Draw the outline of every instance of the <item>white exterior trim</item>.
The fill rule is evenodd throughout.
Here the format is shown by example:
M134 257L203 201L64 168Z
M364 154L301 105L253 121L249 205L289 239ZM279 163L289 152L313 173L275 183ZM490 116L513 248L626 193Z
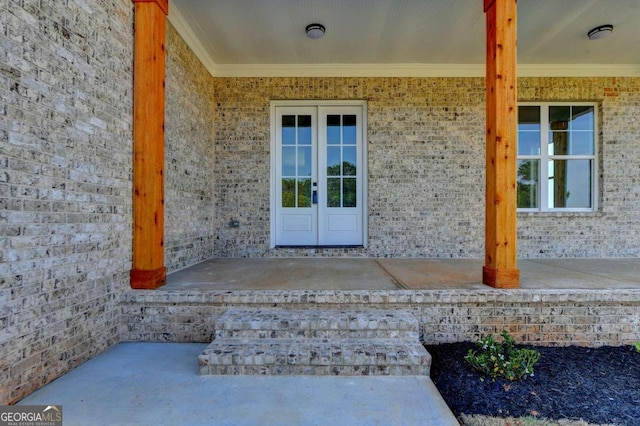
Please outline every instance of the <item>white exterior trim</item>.
M518 208L516 212L521 213L594 213L598 211L599 205L599 185L598 187L600 173L599 156L599 151L600 141L598 124L599 116L599 105L595 102L576 102L572 101L564 102L541 102L529 101L525 102L518 102L517 106L539 106L541 109L541 124L549 122L548 115L550 106L594 106L594 152L593 156L585 155L573 155L569 157L572 159L586 159L594 161L591 176L591 188L592 208L548 208L548 191L546 186L545 173L539 169L540 199L540 204L539 208ZM517 156L517 160L537 159L541 162L540 167L546 167L549 157L551 157L545 149L548 145L548 133L542 126L541 131L541 153L539 156L533 155L521 155ZM563 157L560 154L553 157Z
M269 248L276 248L276 210L277 172L276 167L277 163L276 112L276 107L289 106L299 107L312 106L316 107L327 106L356 106L362 108L362 175L363 229L363 247L367 249L368 243L368 139L367 102L364 100L271 100L270 105L270 212L270 239Z
M185 42L199 60L212 76L215 76L215 70L217 66L207 51L189 25L184 17L177 8L170 5L169 10L168 19Z
M217 65L209 71L216 77L485 77L485 64L405 64L233 64ZM571 64L535 64L529 65L523 64L518 66L517 72L519 77L631 77L640 76L640 65L631 64L625 65Z

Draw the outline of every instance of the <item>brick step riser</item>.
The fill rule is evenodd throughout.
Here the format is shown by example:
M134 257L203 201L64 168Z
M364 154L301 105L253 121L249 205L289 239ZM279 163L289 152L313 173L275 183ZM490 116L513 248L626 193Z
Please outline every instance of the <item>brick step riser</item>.
M323 311L323 316L309 311L287 310L277 310L270 312L263 310L241 309L227 312L218 319L216 325L216 330L315 330L381 330L418 331L419 325L415 317L406 312L396 312L386 315L376 315L366 311L351 312L347 314L343 311Z
M267 341L261 342L242 343L232 339L217 343L210 351L206 361L213 364L242 365L259 365L264 364L287 365L303 364L310 365L377 365L388 362L398 365L409 365L417 363L429 362L429 358L426 352L421 353L421 348L411 344L394 344L376 345L366 342L347 344L341 342L321 344L295 342L284 340L275 343Z
M215 339L199 357L200 373L204 375L343 375L347 376L366 375L429 375L431 358L419 340L419 328L417 319L408 311L289 310L277 308L241 309L230 308L215 323Z
M428 374L431 361L431 357L417 341L410 339L368 339L362 340L352 339L321 341L310 339L269 339L261 340L221 339L213 342L199 358L200 370L201 374L281 374L285 375L302 374L378 375L387 375Z
M281 376L310 375L327 376L331 375L350 376L395 376L416 375L429 376L429 366L314 366L283 365L261 366L244 365L238 366L227 366L217 365L215 366L200 366L200 375L258 375Z
M300 330L293 329L289 330L215 330L215 339L233 338L242 339L265 339L306 338L329 339L378 338L399 338L418 339L420 334L416 331L402 330L334 330L326 329Z

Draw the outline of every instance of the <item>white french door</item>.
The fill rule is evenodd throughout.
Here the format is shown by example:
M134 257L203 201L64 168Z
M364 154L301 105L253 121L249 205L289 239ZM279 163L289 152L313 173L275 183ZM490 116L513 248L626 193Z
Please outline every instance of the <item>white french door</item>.
M364 244L365 227L364 140L364 104L359 104L293 105L281 101L272 107L272 197L272 246L360 246Z

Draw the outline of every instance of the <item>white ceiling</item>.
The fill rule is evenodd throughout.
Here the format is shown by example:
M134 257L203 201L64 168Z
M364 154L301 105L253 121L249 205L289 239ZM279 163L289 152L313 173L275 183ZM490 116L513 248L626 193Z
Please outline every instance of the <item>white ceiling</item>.
M483 0L171 0L169 19L213 75L398 75L475 75L484 73L484 58L485 16L483 12ZM518 0L518 63L528 74L589 75L640 75L640 0ZM604 24L614 25L611 37L589 41L586 34L591 28ZM318 22L326 27L326 36L317 40L306 38L304 31L305 25Z

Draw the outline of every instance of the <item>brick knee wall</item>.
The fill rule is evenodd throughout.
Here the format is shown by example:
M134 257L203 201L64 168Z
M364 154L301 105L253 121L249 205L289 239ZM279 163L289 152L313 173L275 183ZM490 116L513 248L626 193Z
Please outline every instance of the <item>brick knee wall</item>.
M488 334L498 334L503 330L509 331L518 343L548 346L579 345L583 346L628 345L640 340L640 290L570 290L564 291L546 290L426 291L267 291L187 293L165 292L127 292L122 295L122 312L121 339L131 341L209 342L213 339L215 321L229 306L257 307L266 308L274 306L296 309L350 309L399 309L411 311L420 322L423 342L433 344L462 341L474 341Z

